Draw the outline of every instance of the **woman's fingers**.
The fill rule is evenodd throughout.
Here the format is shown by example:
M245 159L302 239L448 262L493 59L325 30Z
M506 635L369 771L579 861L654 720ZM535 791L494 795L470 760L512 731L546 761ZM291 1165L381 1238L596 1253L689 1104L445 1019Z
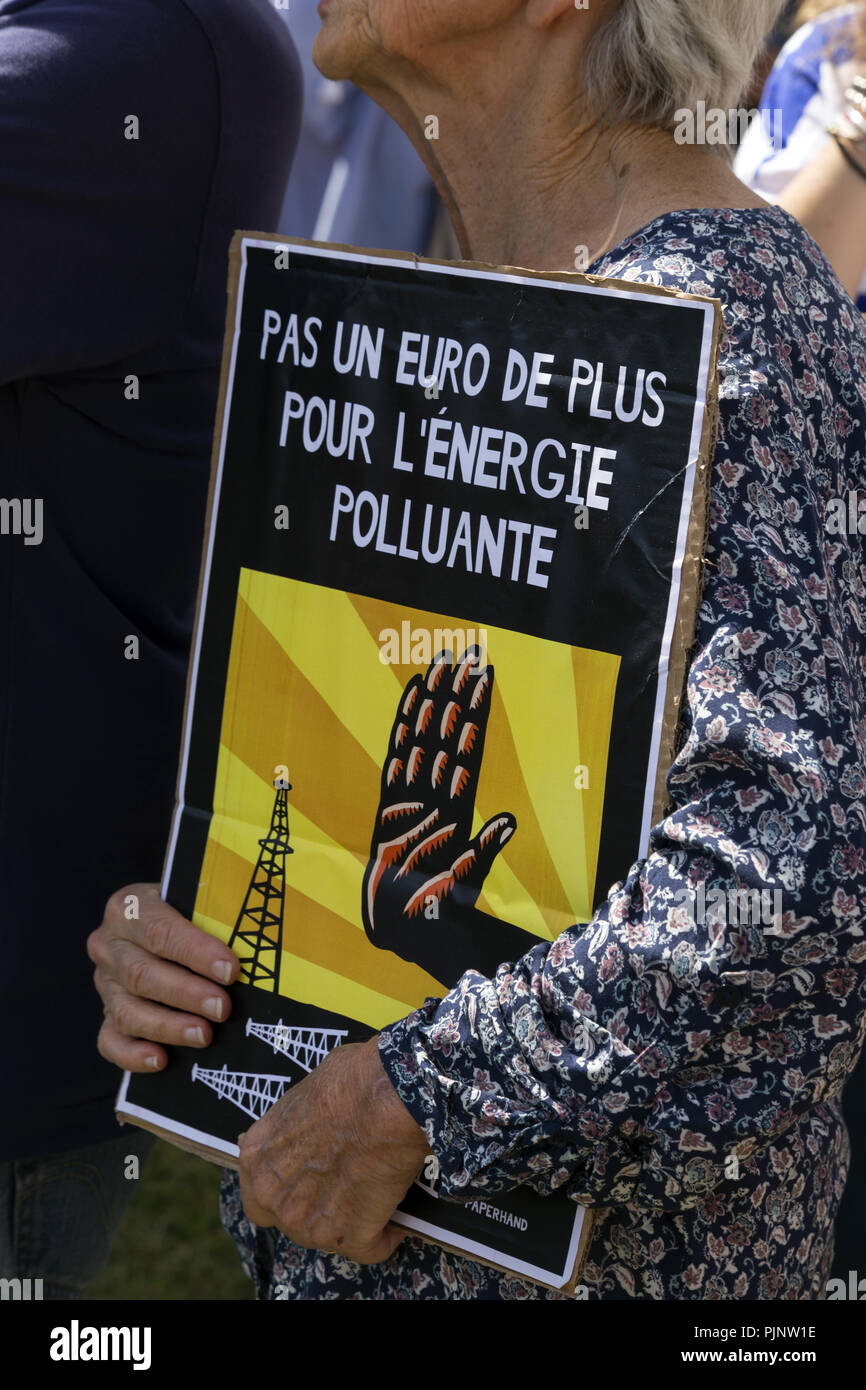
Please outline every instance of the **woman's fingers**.
M189 921L160 898L157 885L133 885L114 894L106 906L104 921L99 931L134 943L151 954L184 966L195 973L228 985L236 977L239 966L236 956L222 943ZM129 898L134 898L136 915L127 916Z
M107 1017L100 1030L97 1040L98 1051L109 1062L125 1070L138 1073L161 1070L167 1064L167 1055L163 1048L151 1042L126 1036L119 1031Z
M212 1029L206 1018L192 1011L182 1011L131 993L113 977L96 970L96 982L104 1004L106 1015L119 1032L133 1038L143 1038L169 1045L203 1047L212 1042Z
M130 995L159 1003L173 1009L201 1015L217 1022L227 1018L230 1008L230 999L227 992L209 980L183 967L162 959L128 941L117 940L112 943L110 965L105 972Z
M114 894L106 906L103 924L88 937L87 951L95 965L94 981L105 1005L106 1019L99 1037L99 1052L118 1065L134 1071L160 1069L168 1058L160 1044L203 1048L212 1041L213 1033L208 1020L221 1021L228 1017L232 1003L224 987L237 977L240 963L234 953L161 900L157 884L130 885Z

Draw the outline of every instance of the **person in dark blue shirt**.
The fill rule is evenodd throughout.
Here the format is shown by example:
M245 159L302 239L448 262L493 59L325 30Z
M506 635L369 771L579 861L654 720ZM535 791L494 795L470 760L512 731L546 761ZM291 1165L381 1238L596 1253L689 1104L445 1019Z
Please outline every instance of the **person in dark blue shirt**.
M113 1113L118 1073L95 1052L102 1011L84 944L112 890L142 868L159 877L170 821L204 520L224 321L229 242L235 228L269 229L277 224L299 127L302 78L290 35L266 0L0 0L0 903L3 942L0 991L0 1277L43 1278L45 1297L77 1297L104 1260L125 1194L124 1160L147 1143L136 1131L120 1134Z
M442 229L439 200L429 174L404 132L371 98L350 83L330 81L320 74L312 60L312 46L321 24L314 0L301 0L278 11L296 44L305 78L301 136L277 229L290 236L449 257L457 254L455 242L431 246L431 238Z

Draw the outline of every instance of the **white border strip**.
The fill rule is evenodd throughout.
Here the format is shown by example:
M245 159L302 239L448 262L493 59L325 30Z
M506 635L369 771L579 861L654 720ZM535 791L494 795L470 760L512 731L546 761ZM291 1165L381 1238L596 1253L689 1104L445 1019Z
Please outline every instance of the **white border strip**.
M239 1148L237 1144L231 1144L203 1131L201 1131L146 1108L125 1101L130 1073L126 1072L124 1076L117 1102L117 1108L123 1110L124 1115L132 1116L149 1121L164 1130L235 1158L239 1158Z

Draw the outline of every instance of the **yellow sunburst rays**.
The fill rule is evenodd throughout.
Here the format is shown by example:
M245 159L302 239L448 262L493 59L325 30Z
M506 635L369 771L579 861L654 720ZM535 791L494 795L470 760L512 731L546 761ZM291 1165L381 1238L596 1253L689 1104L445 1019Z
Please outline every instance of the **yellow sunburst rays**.
M549 940L564 929L591 916L603 804L609 739L619 659L606 653L577 649L502 629L351 596L376 644L383 629L418 635L417 654L422 655L421 633L431 632L430 650L437 645L431 634L447 631L484 644L496 675L473 827L475 834L488 819L506 810L515 815L519 827L488 876L478 907ZM394 665L401 688L422 667L416 663ZM588 787L576 787L580 767L586 767Z
M360 896L390 728L402 689L419 666L379 661L381 633L410 620L413 629L466 628L456 621L251 571L242 570L225 703L212 821L195 918L228 940L274 804L272 778L281 761L290 767L289 812L293 853L287 860L281 991L380 1027L442 989L428 974L369 944L360 920ZM578 651L497 629L487 629L488 654L498 674L478 795L475 829L501 810L514 812L519 829L493 867L478 906L548 939L590 913L617 660L604 654ZM576 790L572 770L582 762L590 771L589 788Z

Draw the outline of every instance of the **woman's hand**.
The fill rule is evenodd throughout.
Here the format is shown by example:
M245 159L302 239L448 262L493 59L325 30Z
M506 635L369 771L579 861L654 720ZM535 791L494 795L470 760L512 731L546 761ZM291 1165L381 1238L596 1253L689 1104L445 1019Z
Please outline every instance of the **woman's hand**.
M384 1262L408 1233L388 1223L419 1171L429 1150L425 1134L399 1099L379 1059L376 1037L366 1043L342 1046L331 1052L313 1073L288 1091L239 1141L241 1194L247 1217L258 1227L276 1226L297 1245L345 1255L359 1264Z
M160 1069L167 1064L167 1054L161 1044L203 1048L213 1040L209 1020L221 1021L228 1017L231 1005L224 987L238 977L239 960L227 946L188 921L161 899L157 884L134 884L116 891L106 905L103 922L87 939L88 954L95 965L94 982L102 998L106 1016L97 1040L98 1051L109 1061L134 1073Z

